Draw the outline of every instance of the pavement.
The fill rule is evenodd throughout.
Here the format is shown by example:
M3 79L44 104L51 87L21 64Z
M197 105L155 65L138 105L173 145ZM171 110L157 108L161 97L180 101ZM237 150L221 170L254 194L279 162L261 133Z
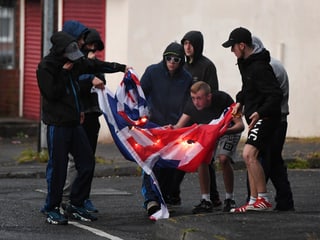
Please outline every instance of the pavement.
M293 162L297 159L309 159L311 168L307 169L289 170L289 176L294 195L296 210L288 212L277 212L273 211L269 212L237 214L225 213L218 211L209 214L187 215L173 215L168 219L159 220L155 224L154 239L178 240L227 239L251 239L255 238L264 239L300 239L313 240L320 239L320 172L319 165L320 141L317 139L296 139L292 138L287 140L283 153L284 158L287 163ZM23 163L18 163L17 159L22 159L23 152L30 160L30 153L37 151L37 137L25 137L16 135L16 137L0 137L0 178L15 178L19 179L28 178L45 178L46 163L41 163L34 161ZM121 155L116 146L112 143L107 144L99 143L97 149L96 157L99 159L95 170L95 177L113 176L117 175L122 176L140 175L140 169L135 163L125 160ZM244 143L240 143L235 164L235 175L243 182L244 167L241 157L241 150ZM236 183L243 186L236 191L245 191L244 184Z

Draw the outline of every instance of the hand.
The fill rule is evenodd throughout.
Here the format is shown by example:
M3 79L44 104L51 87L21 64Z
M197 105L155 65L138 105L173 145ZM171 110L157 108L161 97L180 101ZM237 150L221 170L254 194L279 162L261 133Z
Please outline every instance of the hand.
M80 124L83 124L85 117L85 116L84 112L81 112L80 115Z
M95 59L96 57L96 56L95 52L91 51L89 51L87 57L90 59Z
M134 69L130 66L126 66L125 71L126 74L130 69Z
M105 88L104 83L102 80L96 77L94 77L94 80L93 78L92 83L95 88L103 90Z
M241 116L242 114L241 104L240 103L236 103L232 110L232 115L235 117Z
M257 112L255 112L248 118L252 120L251 121L248 127L250 130L251 130L260 118L259 113Z
M73 67L73 62L67 61L69 62L67 62L63 65L63 69L67 70L71 70Z

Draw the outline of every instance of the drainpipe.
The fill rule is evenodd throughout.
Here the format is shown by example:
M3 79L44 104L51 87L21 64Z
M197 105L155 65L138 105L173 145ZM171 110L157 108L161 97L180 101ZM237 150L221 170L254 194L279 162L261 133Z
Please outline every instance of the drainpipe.
M20 24L20 49L19 56L21 56L19 59L19 64L20 68L19 79L19 117L22 117L23 115L23 91L24 81L23 77L24 73L24 56L23 58L24 54L25 47L24 49L25 33L24 35L25 29L25 0L21 0L20 5L20 20L19 18Z
M49 50L51 47L50 37L52 36L54 29L54 0L42 0L42 7L43 5L42 14L42 57L46 56L49 52ZM43 148L47 148L46 133L46 125L41 121L40 120L39 126L38 147L38 152L40 152ZM40 111L41 113L42 106L42 102L40 99Z

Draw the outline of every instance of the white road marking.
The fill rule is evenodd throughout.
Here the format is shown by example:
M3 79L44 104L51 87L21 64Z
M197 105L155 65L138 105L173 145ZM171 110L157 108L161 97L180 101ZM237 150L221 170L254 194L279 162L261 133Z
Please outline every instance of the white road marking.
M116 236L114 236L105 232L101 231L102 230L97 229L84 225L81 224L77 222L69 221L68 222L68 223L73 225L77 227L91 232L97 235L105 238L111 240L123 240L123 239Z
M108 188L99 188L97 189L91 189L90 195L115 195L122 196L131 195L133 194L125 191L121 191L116 189ZM35 189L34 191L41 193L47 194L47 190L45 189Z

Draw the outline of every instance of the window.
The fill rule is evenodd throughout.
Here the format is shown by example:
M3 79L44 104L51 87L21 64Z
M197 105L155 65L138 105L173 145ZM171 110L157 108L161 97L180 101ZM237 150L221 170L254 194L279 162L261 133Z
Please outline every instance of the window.
M13 1L6 1L0 0L0 69L10 69L14 68L14 55L15 57L14 50L14 7L12 2L15 2Z

